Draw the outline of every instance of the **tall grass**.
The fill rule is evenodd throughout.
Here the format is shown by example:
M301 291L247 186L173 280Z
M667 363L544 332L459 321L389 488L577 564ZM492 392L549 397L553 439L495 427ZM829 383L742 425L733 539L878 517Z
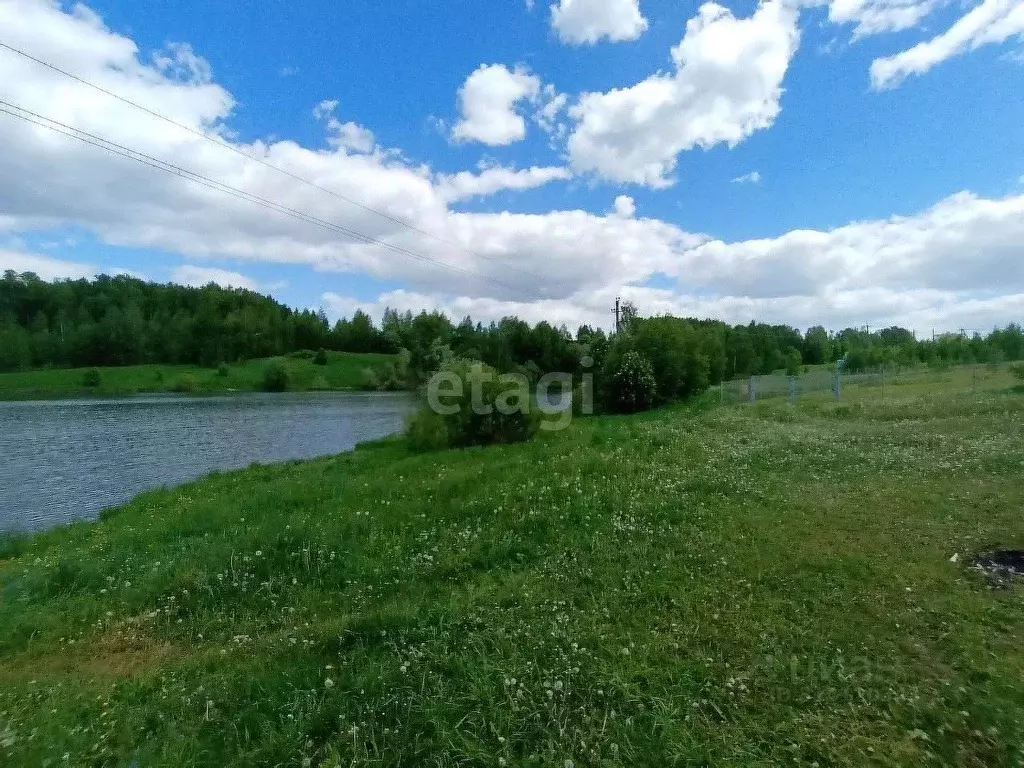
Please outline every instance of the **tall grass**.
M5 765L396 766L938 765L1019 766L1024 742L1024 584L993 591L982 574L963 568L971 553L997 546L1024 548L1024 399L1002 386L970 393L944 385L864 393L854 402L813 401L715 407L712 399L639 415L579 419L566 432L540 433L534 442L413 455L396 439L333 458L224 473L175 489L153 491L92 525L79 524L8 544L0 553L0 763Z

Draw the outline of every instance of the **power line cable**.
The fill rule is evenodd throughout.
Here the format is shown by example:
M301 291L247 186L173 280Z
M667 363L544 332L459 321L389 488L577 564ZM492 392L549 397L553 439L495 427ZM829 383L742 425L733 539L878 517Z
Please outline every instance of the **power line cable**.
M390 214L346 196L257 156L248 153L217 136L185 124L72 73L14 46L0 40L0 47L95 90L220 147L228 150L246 159L257 163L297 181L417 233L464 252L476 258L497 258L482 255L466 248L466 247L423 229ZM542 281L546 279L542 276L525 270L513 264L507 263L503 265Z
M164 171L214 190L297 219L372 245L376 245L401 255L428 263L513 290L519 290L516 286L458 266L410 250L317 217L257 195L231 186L139 151L37 113L0 99L0 112L134 161L158 170Z

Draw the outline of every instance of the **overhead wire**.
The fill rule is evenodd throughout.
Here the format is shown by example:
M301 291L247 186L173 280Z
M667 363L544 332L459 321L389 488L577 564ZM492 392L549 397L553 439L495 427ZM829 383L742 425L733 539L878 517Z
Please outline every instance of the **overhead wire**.
M376 245L397 254L469 276L512 290L520 289L503 281L411 250L320 218L269 199L226 184L97 135L0 99L0 112L136 162L154 169L169 173L208 188L345 236L369 245Z
M265 159L249 153L216 135L183 123L135 101L35 56L0 39L0 48L8 51L119 101L242 157L361 209L407 229L463 252L478 259L497 258L477 253L461 245L372 206L363 203L279 166ZM504 266L540 281L545 280L543 276L523 269L517 265L502 261Z

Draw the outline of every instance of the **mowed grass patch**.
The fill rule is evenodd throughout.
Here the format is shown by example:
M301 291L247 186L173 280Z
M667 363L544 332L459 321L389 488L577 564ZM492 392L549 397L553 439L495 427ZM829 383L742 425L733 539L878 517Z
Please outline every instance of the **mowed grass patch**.
M76 524L9 545L0 564L0 760L6 764L275 765L813 765L1019 765L1024 756L1024 585L998 591L963 564L972 553L997 546L1024 547L1024 398L1003 388L964 392L937 382L908 391L865 392L856 403L776 402L716 408L704 401L638 416L585 419L529 444L411 456L400 441L386 441L331 459L244 470L145 495L94 524Z

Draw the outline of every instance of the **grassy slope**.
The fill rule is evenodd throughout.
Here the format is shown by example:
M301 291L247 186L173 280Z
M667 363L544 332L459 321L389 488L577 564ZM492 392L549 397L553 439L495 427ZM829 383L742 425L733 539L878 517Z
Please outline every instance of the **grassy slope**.
M926 385L848 393L844 404L808 399L792 409L782 401L735 407L672 409L637 417L587 419L529 445L410 457L396 440L334 458L219 475L177 489L148 493L96 525L78 525L8 545L0 570L0 761L7 765L71 764L208 765L461 765L649 765L1019 765L1024 756L1024 586L990 592L981 576L948 559L993 544L1024 546L1024 399L993 378L988 391L973 393Z
M219 376L216 369L190 365L143 365L100 369L102 384L93 390L82 386L83 375L87 369L50 369L0 374L0 400L9 400L85 396L103 396L169 391L185 378L194 378L200 393L224 392L232 390L255 391L261 388L265 369L272 360L262 359L230 365L227 376ZM390 355L338 353L330 352L327 366L318 366L308 359L285 358L292 376L292 390L356 389L364 385L364 371L368 368L379 368L392 359Z

